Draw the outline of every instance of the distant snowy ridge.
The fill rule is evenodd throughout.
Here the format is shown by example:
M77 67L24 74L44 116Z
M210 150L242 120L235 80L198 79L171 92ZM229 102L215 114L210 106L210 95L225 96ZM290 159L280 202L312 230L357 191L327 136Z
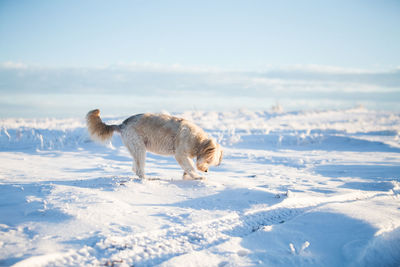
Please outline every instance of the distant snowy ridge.
M355 139L381 142L391 146L400 148L400 113L370 111L360 108L355 109L305 112L260 112L245 110L240 110L233 112L184 112L176 115L193 121L203 128L226 147L235 144L239 146L242 141L248 149L253 144L254 148L261 148L265 149L282 148L286 146L310 146L328 141L332 141L338 145L337 141L344 142L352 140L338 140L341 134L353 134ZM68 148L79 148L82 144L90 142L83 119L2 119L0 123L0 150L17 150L32 149L48 150ZM124 117L104 118L107 123L121 123ZM114 138L114 142L121 143ZM337 140L327 140L332 138Z
M55 149L59 150L65 148L66 146L71 147L76 147L85 142L89 142L87 135L84 128L79 128L67 130L52 130L29 128L22 128L12 129L2 128L0 132L0 150L18 150L31 149L50 150Z

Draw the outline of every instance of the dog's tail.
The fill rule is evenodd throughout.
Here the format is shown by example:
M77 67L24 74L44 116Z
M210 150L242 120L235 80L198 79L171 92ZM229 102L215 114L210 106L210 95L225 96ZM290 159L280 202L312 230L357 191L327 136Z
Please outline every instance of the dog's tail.
M116 131L120 132L120 129L118 125L107 125L101 120L100 115L100 109L96 109L91 111L86 115L86 119L88 131L92 139L95 140L102 142L106 142L107 140L111 139L112 136L114 131Z

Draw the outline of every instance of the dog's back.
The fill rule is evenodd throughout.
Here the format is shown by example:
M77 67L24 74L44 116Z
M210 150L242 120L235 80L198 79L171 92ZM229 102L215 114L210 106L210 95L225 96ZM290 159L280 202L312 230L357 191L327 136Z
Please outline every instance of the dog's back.
M193 154L193 146L196 146L198 142L207 137L207 136L203 130L194 124L184 119L162 114L145 114L141 114L135 115L122 122L121 129L122 136L125 141L129 142L128 138L132 138L132 130L142 140L148 151L160 154L169 155L175 154L176 151L181 145L190 143L187 149L184 149L186 153Z

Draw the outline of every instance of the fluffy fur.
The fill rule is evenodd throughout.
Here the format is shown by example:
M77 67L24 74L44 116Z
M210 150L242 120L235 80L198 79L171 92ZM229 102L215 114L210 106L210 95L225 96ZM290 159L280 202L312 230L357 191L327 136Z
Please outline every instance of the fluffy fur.
M141 114L135 115L127 119L121 125L107 125L100 119L100 111L97 109L89 112L86 117L88 130L92 139L99 141L104 142L110 139L115 131L120 133L123 141L133 158L133 170L140 179L146 177L144 172L146 151L164 155L173 155L184 171L183 179L201 179L202 177L196 172L193 158L196 158L196 166L199 171L207 172L209 167L221 164L223 152L220 145L212 139L198 126L184 119L162 114Z

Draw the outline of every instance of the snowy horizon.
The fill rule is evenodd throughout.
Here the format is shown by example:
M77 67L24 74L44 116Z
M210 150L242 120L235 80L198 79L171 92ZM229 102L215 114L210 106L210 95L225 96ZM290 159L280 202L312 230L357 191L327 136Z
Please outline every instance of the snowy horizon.
M237 70L206 66L187 66L179 64L170 65L151 63L122 63L99 67L50 67L11 62L0 63L0 105L0 117L82 117L89 109L98 108L111 115L127 115L135 113L167 111L171 112L196 111L229 111L241 109L260 110L269 110L274 106L280 105L287 111L335 109L345 109L361 106L373 110L399 111L398 102L400 98L400 68L378 71L314 65L270 66L257 70Z

